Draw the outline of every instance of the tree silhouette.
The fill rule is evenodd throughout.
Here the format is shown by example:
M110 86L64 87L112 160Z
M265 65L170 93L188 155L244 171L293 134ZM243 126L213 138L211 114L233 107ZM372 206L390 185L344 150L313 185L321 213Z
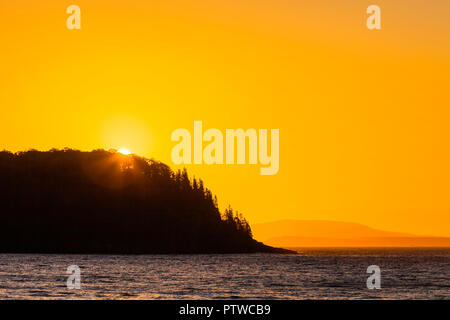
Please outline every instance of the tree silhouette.
M272 248L254 240L248 223L243 216L228 206L223 215L219 209L217 199L204 185L201 179L190 179L185 169L174 172L164 163L132 155L127 156L113 151L97 150L86 152L69 149L59 150L53 149L47 152L31 151L14 153L4 151L0 153L0 252L59 253L227 253L250 252L288 252L282 249Z

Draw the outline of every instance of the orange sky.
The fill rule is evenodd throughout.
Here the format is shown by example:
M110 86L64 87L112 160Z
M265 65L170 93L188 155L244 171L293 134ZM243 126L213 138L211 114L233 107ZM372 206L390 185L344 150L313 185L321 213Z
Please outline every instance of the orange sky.
M380 229L430 235L450 236L450 150L448 146L450 111L450 2L446 0L349 1L233 0L148 1L128 0L17 1L1 0L0 5L0 106L1 110L0 147L11 151L70 147L85 150L100 148L126 148L142 156L153 157L171 165L172 131L178 128L193 130L193 120L202 120L204 128L255 128L280 129L280 170L276 176L260 176L259 165L188 165L189 172L201 177L218 196L222 207L230 203L253 223L283 219L319 219L358 222ZM382 30L370 31L365 27L366 9L369 4L379 4L382 14ZM73 3L81 7L81 30L67 30L65 9Z

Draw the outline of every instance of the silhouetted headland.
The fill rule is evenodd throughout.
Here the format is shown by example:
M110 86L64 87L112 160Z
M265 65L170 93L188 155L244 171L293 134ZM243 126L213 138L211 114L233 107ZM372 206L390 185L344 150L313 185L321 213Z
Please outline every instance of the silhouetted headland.
M203 184L202 180L190 179L186 170L174 172L165 164L133 155L123 155L113 151L97 150L90 152L65 149L45 152L32 151L13 153L0 151L0 252L7 253L96 253L119 254L198 253L252 253L257 252L280 253L294 253L288 250L267 246L253 239L251 229L244 217L229 207L223 214L219 210L216 197Z

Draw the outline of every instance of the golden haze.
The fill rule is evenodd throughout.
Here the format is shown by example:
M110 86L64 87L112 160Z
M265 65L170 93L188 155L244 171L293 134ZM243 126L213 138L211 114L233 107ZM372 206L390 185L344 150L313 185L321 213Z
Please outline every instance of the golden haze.
M429 235L450 236L450 183L449 115L450 34L450 1L377 1L382 11L382 31L369 31L365 26L365 9L368 3L361 1L247 1L227 0L157 1L77 0L82 15L81 30L67 30L65 9L73 2L44 0L40 1L1 1L0 6L0 106L1 110L0 147L13 151L70 147L85 150L101 148L125 148L139 155L156 158L170 165L171 132L178 128L192 128L193 120L202 120L205 128L280 128L280 170L276 176L259 176L259 166L189 166L187 170L199 177L217 194L221 205L233 204L253 223L282 219L317 219L359 222L379 229Z

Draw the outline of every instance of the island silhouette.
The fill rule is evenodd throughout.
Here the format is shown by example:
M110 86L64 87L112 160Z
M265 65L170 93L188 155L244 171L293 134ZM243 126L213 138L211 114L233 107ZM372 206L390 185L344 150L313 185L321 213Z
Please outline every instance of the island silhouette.
M270 247L253 239L251 228L243 215L229 207L223 213L219 210L217 199L201 180L189 177L186 169L175 171L163 163L134 155L125 155L112 150L97 150L85 152L66 148L62 150L53 149L45 152L33 150L15 153L0 151L0 253L69 253L134 254L201 253L295 253L286 249Z

